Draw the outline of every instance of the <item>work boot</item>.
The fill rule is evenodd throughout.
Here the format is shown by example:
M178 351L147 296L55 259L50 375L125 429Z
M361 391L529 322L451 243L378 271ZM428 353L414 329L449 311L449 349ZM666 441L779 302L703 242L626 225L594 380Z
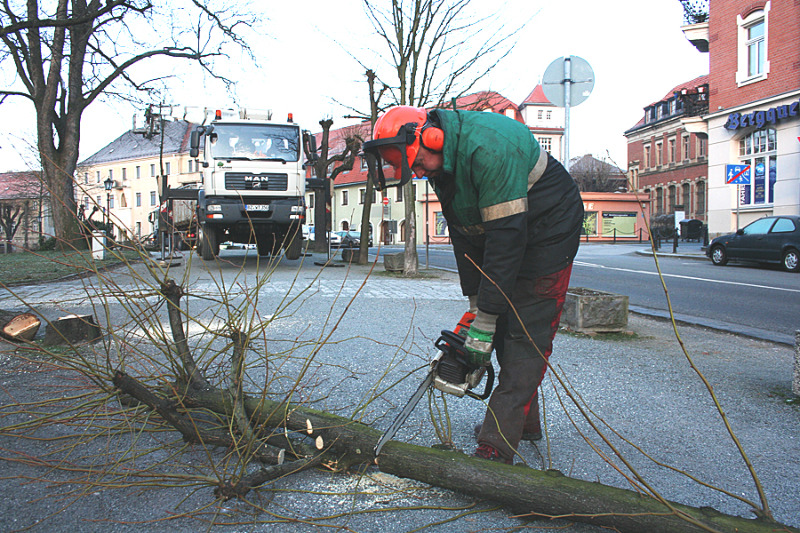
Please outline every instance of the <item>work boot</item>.
M521 437L521 440L528 441L537 441L542 439L542 433L540 428L533 428L532 431L524 432ZM474 426L474 436L477 441L478 438L482 428L482 424L478 424Z
M513 459L504 459L500 456L498 451L490 445L484 444L480 444L477 448L473 454L474 457L485 459L496 462L501 462L507 464L513 464Z

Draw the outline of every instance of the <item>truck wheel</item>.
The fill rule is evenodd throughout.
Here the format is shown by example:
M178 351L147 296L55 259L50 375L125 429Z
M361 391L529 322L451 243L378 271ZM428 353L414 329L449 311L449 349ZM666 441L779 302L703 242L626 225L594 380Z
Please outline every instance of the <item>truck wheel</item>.
M203 260L209 261L214 259L219 253L219 235L217 230L213 228L203 227L200 231L201 234L200 239L200 254Z
M259 257L260 256L269 256L272 254L274 245L274 238L270 236L269 237L261 236L257 238L256 244Z
M291 238L291 240L285 247L285 255L286 259L291 260L298 260L302 252L302 244L303 240L300 234L295 235L287 236L287 238Z

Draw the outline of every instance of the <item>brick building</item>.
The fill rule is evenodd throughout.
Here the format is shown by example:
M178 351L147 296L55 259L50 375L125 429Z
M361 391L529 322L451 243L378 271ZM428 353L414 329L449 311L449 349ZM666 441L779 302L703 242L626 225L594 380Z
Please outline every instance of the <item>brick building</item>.
M652 215L672 214L678 209L685 212L686 217L705 221L707 209L707 138L704 132L697 132L696 119L708 111L708 99L709 85L708 76L701 76L673 88L661 99L646 106L641 121L624 133L628 143L628 167L632 190L636 190L649 201Z
M707 20L691 20L683 29L686 36L701 52L709 54L709 111L703 118L702 126L708 136L708 225L711 236L729 232L767 215L800 214L800 12L797 1L780 0L741 2L733 0L708 0ZM729 185L726 178L726 164L747 165L751 171L751 183L747 185Z

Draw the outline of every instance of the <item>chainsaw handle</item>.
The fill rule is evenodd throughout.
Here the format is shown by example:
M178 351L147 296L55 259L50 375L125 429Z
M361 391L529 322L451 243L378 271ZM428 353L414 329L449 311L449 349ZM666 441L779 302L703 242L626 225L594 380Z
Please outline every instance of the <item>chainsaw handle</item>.
M445 353L447 345L456 351L456 358L468 368L473 371L477 369L468 363L464 347L465 338L452 331L442 330L441 335L434 343L435 347ZM485 400L491 395L494 386L495 372L493 367L490 362L486 367L487 373L487 379L483 393L479 395L471 391L467 391L466 395L476 399Z
M471 391L467 391L466 395L476 399L485 400L491 395L493 389L495 376L495 372L493 367L490 362L486 367L487 373L487 380L484 388L484 392L479 395Z

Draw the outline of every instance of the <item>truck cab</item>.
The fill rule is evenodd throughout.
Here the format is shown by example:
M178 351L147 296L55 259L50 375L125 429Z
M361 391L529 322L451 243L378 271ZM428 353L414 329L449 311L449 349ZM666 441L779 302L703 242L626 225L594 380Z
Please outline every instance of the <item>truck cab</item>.
M236 115L217 110L210 124L198 126L192 133L190 151L191 157L198 157L202 145L202 187L198 194L197 214L200 227L199 245L202 258L210 261L219 253L219 243L227 241L257 245L259 255L276 255L282 248L287 259L298 259L302 248L301 226L305 220L305 175L303 161L303 132L292 120L290 115L286 122L271 121L271 114L258 114L243 110Z

